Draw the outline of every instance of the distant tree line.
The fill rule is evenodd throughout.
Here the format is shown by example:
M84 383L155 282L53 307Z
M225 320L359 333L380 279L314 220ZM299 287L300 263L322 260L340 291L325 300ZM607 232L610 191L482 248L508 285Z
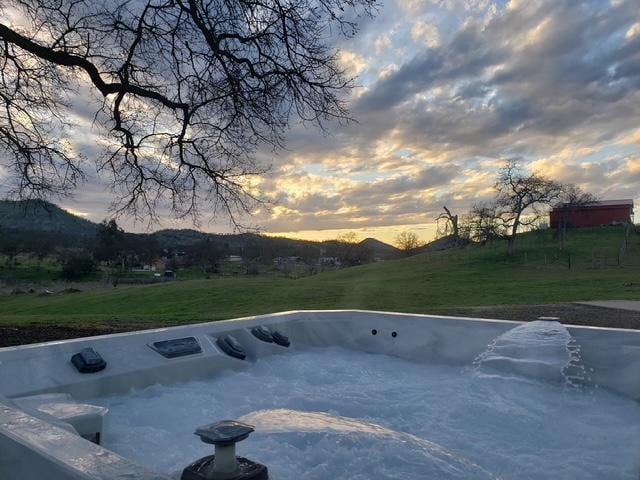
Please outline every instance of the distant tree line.
M154 234L126 233L114 219L106 219L96 226L94 238L69 239L65 234L14 230L0 227L0 255L4 255L5 268L15 269L18 257L27 255L37 260L38 266L47 257L61 267L62 277L68 280L77 280L95 275L101 265L114 279L132 269L152 268L157 265L172 270L191 268L200 269L204 275L219 274L226 257L239 256L246 274L257 274L266 266L273 266L280 259L294 259L302 265L315 266L320 264L323 257L336 259L335 266L347 267L372 262L375 258L374 252L361 242L354 232L347 233L334 240L315 242L250 234L234 235L210 235L197 232L174 232Z

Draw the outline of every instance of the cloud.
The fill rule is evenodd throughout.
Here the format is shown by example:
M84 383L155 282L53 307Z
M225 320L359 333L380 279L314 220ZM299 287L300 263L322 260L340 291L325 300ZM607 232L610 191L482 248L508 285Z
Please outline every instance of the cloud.
M369 67L387 72L366 85L366 91L353 101L352 108L360 123L333 133L328 140L317 137L301 146L292 135L298 164L303 164L306 157L335 170L328 178L357 176L357 172L383 173L404 172L395 177L361 184L323 195L335 205L350 205L352 218L365 218L376 224L404 221L424 222L428 212L437 211L443 201L463 210L479 199L489 198L501 159L516 156L536 170L562 181L577 182L601 196L637 195L636 162L628 155L638 158L637 121L640 116L640 42L635 33L639 15L631 2L555 2L551 1L513 2L491 16L468 16L438 42L422 42L413 48L413 56L391 69L380 60ZM320 192L298 204L304 206L297 214L300 225L329 224L334 228L348 226L350 215L313 215L318 212L331 212ZM405 23L406 36L418 41L430 19L412 21L420 10L429 8L426 3L413 3ZM479 1L465 10L490 9ZM434 168L440 168L448 174L442 178ZM395 29L394 37L402 37L402 29Z
M265 198L275 206L249 221L271 231L343 229L431 223L444 203L460 213L478 201L490 198L497 170L505 158L517 157L530 168L558 180L577 183L602 198L640 198L640 22L637 0L577 0L565 3L554 0L512 0L506 3L483 0L394 0L385 5L377 18L363 18L360 35L348 42L340 40L341 60L362 86L348 101L356 121L347 125L330 125L324 133L309 125L296 124L289 130L286 151L258 153L262 163L274 166L260 183ZM82 189L75 201L64 204L90 214L90 218L101 219L111 194L95 178ZM88 112L79 113L78 145L91 157L98 154ZM226 230L225 222L202 225L209 230ZM165 225L188 226L188 222L172 222L166 216Z
M376 38L375 43L375 48L378 55L388 50L392 47L392 41L389 34L383 34Z
M347 70L350 76L355 76L360 75L367 67L367 63L363 56L348 50L342 50L339 57L340 61Z
M414 40L423 44L429 48L434 48L439 46L440 40L439 32L437 28L434 24L422 21L417 21L411 29L411 35Z

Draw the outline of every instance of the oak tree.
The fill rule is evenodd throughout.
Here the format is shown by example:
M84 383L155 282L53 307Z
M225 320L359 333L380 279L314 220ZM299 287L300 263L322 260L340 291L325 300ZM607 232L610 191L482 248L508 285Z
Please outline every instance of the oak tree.
M349 118L342 94L354 85L339 62L334 38L354 35L357 15L372 13L376 0L130 0L3 0L0 6L0 166L7 170L13 195L19 198L61 196L73 191L86 174L86 166L77 145L80 139L100 153L95 160L98 170L116 192L113 210L153 218L166 203L176 216L196 217L206 205L209 213L226 212L234 219L237 212L250 211L260 199L252 179L266 170L254 159L257 148L282 148L286 128L297 120L322 125L328 120ZM95 124L95 138L77 138L77 124Z

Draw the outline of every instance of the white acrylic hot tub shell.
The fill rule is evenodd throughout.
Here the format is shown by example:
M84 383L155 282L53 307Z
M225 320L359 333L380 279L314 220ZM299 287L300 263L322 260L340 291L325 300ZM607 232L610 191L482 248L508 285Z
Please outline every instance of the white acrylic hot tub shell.
M41 479L78 479L160 478L123 458L46 421L30 416L2 397L16 397L54 392L69 393L78 401L157 384L170 384L211 376L225 369L241 369L265 355L285 353L287 348L258 341L248 330L256 325L270 325L291 338L292 349L310 346L336 346L396 356L413 361L468 365L483 351L492 339L519 324L520 322L349 310L334 311L296 311L224 321L6 348L0 349L0 478ZM601 387L640 400L640 331L569 326L569 331L582 347L582 360L586 367L594 369L593 381ZM148 346L155 341L195 336L203 349L202 353L174 359L164 358ZM71 356L86 347L92 347L102 355L109 365L104 371L93 374L79 374L70 362ZM248 354L248 362L229 358L215 346L216 335L233 334L244 346Z

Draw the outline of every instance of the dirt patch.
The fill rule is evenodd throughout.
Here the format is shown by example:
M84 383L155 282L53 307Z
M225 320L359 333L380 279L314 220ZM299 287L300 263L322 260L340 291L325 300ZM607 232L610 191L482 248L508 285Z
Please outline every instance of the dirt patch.
M102 326L88 327L59 326L49 325L39 325L35 324L27 326L0 326L0 347L4 347L18 345L83 337L109 334L139 330L154 327L153 325L146 326L136 325Z
M450 315L522 321L531 321L536 320L540 317L558 317L560 322L567 324L582 325L615 328L640 329L640 312L580 304L563 303L561 304L539 305L509 305L474 307L466 307L442 309L434 312L445 315Z
M571 324L617 328L640 329L640 312L569 303L546 305L512 305L435 309L427 313L457 316L525 321L537 320L540 316L549 317L558 317L562 323ZM0 347L91 336L111 334L167 326L166 324L143 324L134 325L126 324L77 327L70 326L39 325L35 324L27 326L0 326Z

